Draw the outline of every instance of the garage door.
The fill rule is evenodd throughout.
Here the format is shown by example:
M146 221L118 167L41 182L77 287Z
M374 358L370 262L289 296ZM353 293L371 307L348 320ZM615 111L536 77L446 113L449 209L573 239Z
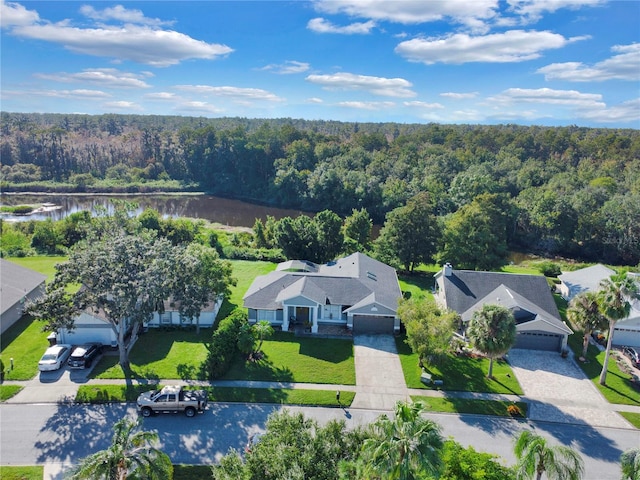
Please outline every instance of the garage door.
M560 335L543 332L518 332L514 348L537 350L554 351L560 351L562 344L562 336Z
M356 334L382 334L394 334L394 318L392 317L369 316L355 315L353 321L353 333Z
M640 331L631 329L619 328L615 328L613 338L613 345L624 346L640 347Z

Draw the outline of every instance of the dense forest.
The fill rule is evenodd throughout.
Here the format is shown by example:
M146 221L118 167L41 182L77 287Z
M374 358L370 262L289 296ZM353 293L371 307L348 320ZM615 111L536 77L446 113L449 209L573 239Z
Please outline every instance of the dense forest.
M509 248L619 264L638 265L640 254L640 131L629 129L596 129L577 127L546 127L371 123L353 123L288 119L205 118L164 116L28 114L2 112L0 148L2 191L151 191L200 190L219 195L311 211L329 209L345 217L355 209L366 209L375 223L382 223L390 212L404 207L419 195L428 194L435 218L443 225L443 234L457 226L449 241L460 243L476 224L498 221Z

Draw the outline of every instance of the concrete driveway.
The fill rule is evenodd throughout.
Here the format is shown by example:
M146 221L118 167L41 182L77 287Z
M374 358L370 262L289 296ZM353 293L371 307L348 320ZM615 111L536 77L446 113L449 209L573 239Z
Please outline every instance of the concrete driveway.
M529 419L536 420L621 428L629 428L630 424L613 409L611 405L605 400L595 386L575 363L571 356L565 359L555 352L514 349L509 352L508 359L530 405Z
M351 407L354 408L380 410L393 410L397 401L407 401L409 396L393 335L355 335L353 339L354 343L354 355L356 374L356 395Z

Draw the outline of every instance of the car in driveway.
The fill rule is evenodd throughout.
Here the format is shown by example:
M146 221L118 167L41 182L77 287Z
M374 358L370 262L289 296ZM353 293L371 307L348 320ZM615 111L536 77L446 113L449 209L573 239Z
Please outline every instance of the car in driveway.
M635 367L640 368L640 355L637 350L631 347L626 347L626 346L622 348L622 353L631 360L632 365Z
M51 371L60 369L71 354L72 346L67 344L60 344L48 347L38 364L38 369L41 371Z
M98 343L89 343L81 345L74 348L67 363L70 368L89 368L98 355L102 352L102 345Z

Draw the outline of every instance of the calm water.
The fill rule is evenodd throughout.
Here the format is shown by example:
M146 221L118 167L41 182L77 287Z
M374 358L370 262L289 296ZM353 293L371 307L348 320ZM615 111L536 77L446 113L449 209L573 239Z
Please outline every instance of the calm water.
M39 206L45 203L51 203L62 207L53 211L23 216L8 215L2 214L3 219L12 221L43 220L49 218L53 220L59 220L75 212L86 210L95 212L96 208L103 207L109 208L111 199L119 199L134 202L138 204L137 214L148 208L153 208L165 217L186 217L203 219L225 225L247 227L253 227L256 217L264 221L268 215L279 219L287 216L296 217L304 213L300 211L269 207L207 195L120 195L116 196L102 195L67 195L63 194L47 195L2 194L0 198L0 205L16 206L21 205L34 205Z

